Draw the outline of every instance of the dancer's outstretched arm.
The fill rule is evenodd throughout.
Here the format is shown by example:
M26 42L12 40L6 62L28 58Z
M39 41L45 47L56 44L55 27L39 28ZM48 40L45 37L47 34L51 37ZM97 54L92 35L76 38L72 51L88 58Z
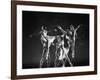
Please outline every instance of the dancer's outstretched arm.
M65 35L66 31L63 30L61 26L58 26L58 27Z

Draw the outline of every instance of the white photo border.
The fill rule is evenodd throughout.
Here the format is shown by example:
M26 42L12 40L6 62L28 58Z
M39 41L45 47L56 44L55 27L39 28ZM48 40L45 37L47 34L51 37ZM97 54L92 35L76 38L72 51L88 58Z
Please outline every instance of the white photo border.
M81 8L83 9L79 8L70 8L54 7L40 6L28 5L17 5L17 75L29 75L33 74L31 75L44 74L59 73L68 73L79 72L94 71L94 9L85 9ZM52 12L67 13L78 13L85 14L89 14L90 18L89 16L90 32L89 30L90 34L89 32L90 36L89 43L90 48L89 51L90 49L89 53L90 51L89 55L90 53L89 60L90 58L89 62L90 60L89 64L90 62L89 66L73 67L57 68L43 68L27 69L22 69L22 12L23 10L28 11L37 11L48 12Z

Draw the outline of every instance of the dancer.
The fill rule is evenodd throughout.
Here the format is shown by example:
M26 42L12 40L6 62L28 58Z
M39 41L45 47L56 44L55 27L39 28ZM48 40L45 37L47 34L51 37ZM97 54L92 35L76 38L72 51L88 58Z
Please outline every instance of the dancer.
M71 39L69 35L68 36L68 31L63 30L59 25L58 27L61 31L63 33L62 38L61 44L62 48L62 50L60 54L59 59L62 60L63 64L63 67L65 67L65 64L66 60L69 62L70 66L74 66L73 65L68 55L70 50L70 48L71 44L70 46ZM67 45L65 48L66 43ZM65 62L64 60L65 58ZM68 42L65 42L66 41Z
M49 67L49 63L50 59L49 61L50 57L50 51L49 53L50 47L53 43L55 39L55 36L50 36L48 35L48 31L45 29L44 28L42 25L42 31L40 32L41 34L41 42L43 45L43 50L42 57L40 61L40 67L42 67L44 61L46 58L47 66L48 67Z
M75 29L73 25L70 25L70 31L71 31L73 35L72 34L72 38L71 41L72 39L71 44L72 57L73 59L75 56L75 45L76 39L77 31L80 27L82 25L78 25L76 29Z

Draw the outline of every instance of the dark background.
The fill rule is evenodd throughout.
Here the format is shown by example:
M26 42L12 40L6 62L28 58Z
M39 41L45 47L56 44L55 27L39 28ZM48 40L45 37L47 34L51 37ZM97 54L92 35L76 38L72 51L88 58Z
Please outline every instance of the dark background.
M42 45L40 39L40 35L39 33L41 29L41 26L45 26L49 29L47 30L52 30L59 25L64 29L69 28L69 27L71 24L75 26L76 27L81 24L82 26L78 29L77 34L76 44L75 51L75 57L73 60L71 57L71 60L75 67L76 66L85 66L89 65L89 14L84 14L68 13L60 13L42 12L26 11L22 11L22 31L23 29L22 34L23 38L22 39L22 65L23 63L22 67L23 69L30 68L39 68L40 61L42 54ZM51 63L53 64L54 58L54 54L53 52L51 57L52 59ZM32 35L32 36L29 35L33 34ZM69 64L68 65L69 67Z

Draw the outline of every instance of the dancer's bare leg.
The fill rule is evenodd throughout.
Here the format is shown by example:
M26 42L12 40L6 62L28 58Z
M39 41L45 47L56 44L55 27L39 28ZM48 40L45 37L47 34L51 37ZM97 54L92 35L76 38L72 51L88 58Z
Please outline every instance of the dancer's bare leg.
M68 61L71 67L73 66L73 65L68 55L66 55Z
M45 57L46 51L45 53L46 49L47 48L43 48L42 57L40 61L40 68L42 68Z

